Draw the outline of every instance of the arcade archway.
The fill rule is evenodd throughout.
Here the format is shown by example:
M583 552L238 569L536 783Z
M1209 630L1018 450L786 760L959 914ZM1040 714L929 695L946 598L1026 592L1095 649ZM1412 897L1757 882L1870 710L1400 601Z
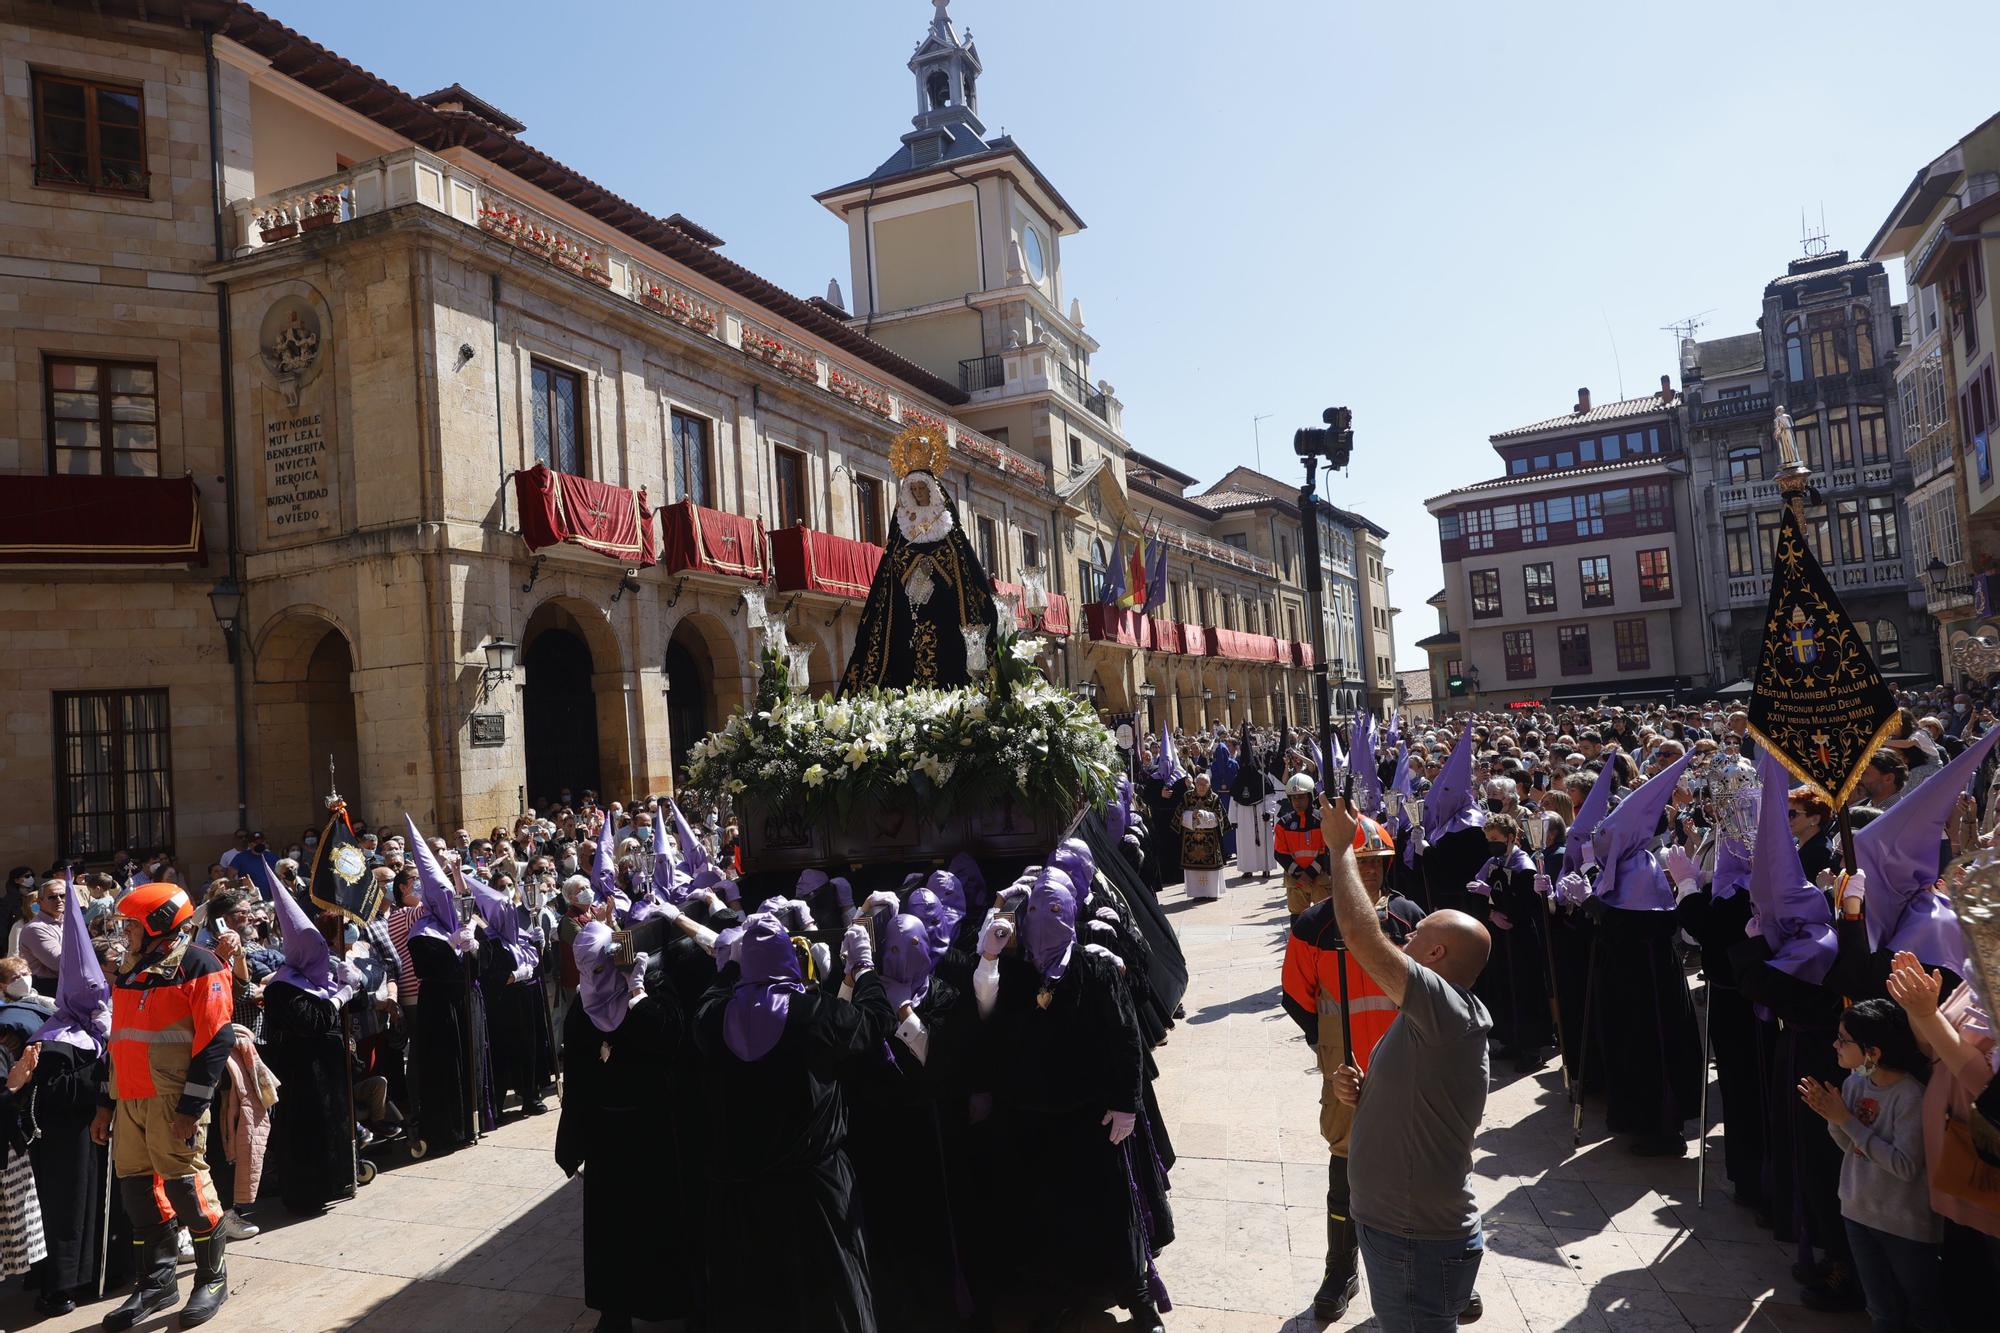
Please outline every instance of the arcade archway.
M597 664L583 628L571 613L552 601L539 607L527 622L521 659L525 682L522 694L524 759L530 804L546 809L565 789L578 797L585 790L602 791L598 720L593 678L600 667L613 668L615 663Z

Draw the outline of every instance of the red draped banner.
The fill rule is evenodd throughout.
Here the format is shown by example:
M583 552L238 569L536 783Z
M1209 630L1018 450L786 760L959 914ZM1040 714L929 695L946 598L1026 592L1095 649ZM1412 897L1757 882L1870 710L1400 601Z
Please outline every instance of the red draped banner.
M859 599L866 597L885 551L882 547L802 527L783 528L770 534L770 544L776 576L775 585L780 591L807 591L829 593Z
M656 538L644 488L634 491L574 475L557 473L542 464L514 474L523 536L530 551L567 542L629 565L644 567L656 564Z
M144 477L77 475L0 475L0 564L94 564L157 565L206 564L206 554L199 493L191 477Z
M660 510L664 540L662 562L669 573L687 571L730 575L761 583L767 581L767 537L761 521L699 506L690 501L683 501Z

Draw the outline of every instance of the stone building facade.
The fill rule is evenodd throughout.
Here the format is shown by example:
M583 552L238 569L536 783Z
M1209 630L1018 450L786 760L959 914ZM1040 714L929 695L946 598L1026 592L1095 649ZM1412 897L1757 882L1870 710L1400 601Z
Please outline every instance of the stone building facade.
M0 636L9 644L0 841L23 860L164 844L200 870L244 823L283 839L316 818L332 781L366 818L485 828L562 789L620 794L669 790L686 747L754 693L757 656L781 623L819 691L843 669L895 494L887 444L912 423L946 435L960 517L1053 677L1095 696L1103 711L1192 726L1281 718L1307 681L1295 537L1277 513L1227 513L1180 494L1194 479L1137 460L1109 385L1090 382L1080 306L1062 307L1057 239L1082 225L1010 140L986 140L970 113L977 56L940 12L918 55L918 125L857 214L837 189L819 198L848 222L859 256L853 305L792 297L726 255L724 241L686 217L649 215L527 144L523 125L457 84L416 98L231 0L107 1L96 14L0 0L7 198L0 208L0 496L42 517L0 542ZM1150 616L1093 604L1108 560L1144 534L1167 544L1167 598ZM984 163L969 213L920 158L935 131ZM172 517L166 535L126 530L130 513ZM89 518L71 541L59 513Z

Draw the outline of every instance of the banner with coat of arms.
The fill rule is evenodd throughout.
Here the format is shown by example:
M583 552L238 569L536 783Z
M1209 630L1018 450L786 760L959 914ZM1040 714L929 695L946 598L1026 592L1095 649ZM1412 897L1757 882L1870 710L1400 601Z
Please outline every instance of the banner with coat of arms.
M1868 761L1894 725L1897 706L1868 649L1842 607L1788 505L1772 552L1774 565L1763 643L1749 707L1750 732L1796 777L1837 809L1845 804Z

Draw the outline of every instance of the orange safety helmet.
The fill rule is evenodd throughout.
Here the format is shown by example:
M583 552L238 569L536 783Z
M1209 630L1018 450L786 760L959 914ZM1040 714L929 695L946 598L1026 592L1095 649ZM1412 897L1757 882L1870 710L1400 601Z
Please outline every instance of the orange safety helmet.
M138 886L125 895L117 904L118 913L139 923L147 936L155 938L170 934L193 919L194 908L184 888L169 882L159 881Z
M1353 842L1354 853L1358 856L1386 857L1394 855L1396 849L1393 837L1381 823L1361 814Z

